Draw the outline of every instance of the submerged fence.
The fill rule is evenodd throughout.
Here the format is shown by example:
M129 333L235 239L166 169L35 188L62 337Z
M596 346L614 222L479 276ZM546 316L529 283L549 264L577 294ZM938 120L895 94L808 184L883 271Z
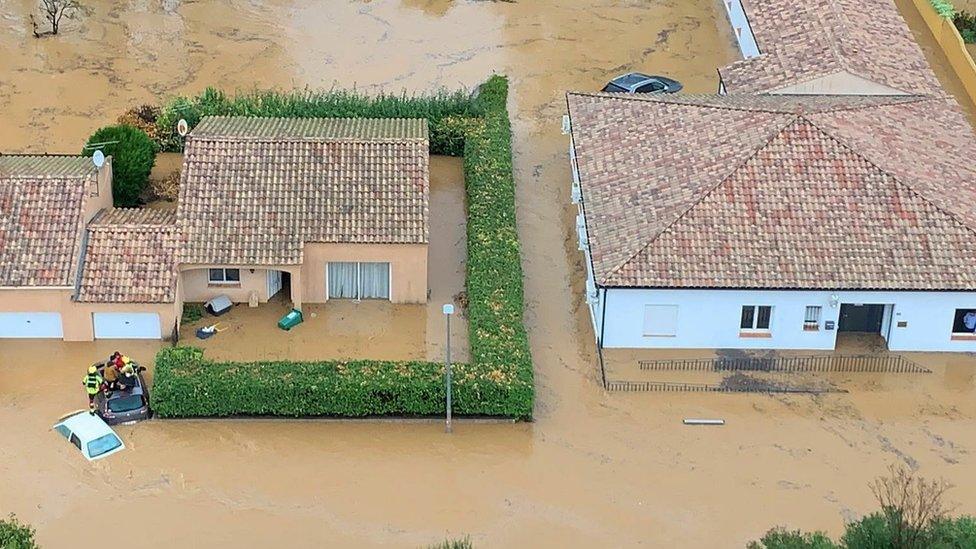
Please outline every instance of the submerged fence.
M722 357L702 359L686 359L639 361L640 370L657 371L713 371L801 372L812 373L843 372L858 373L910 373L914 374L931 373L930 370L900 355L812 355L808 356L778 357Z
M639 381L619 381L611 380L606 383L606 391L652 392L708 392L731 393L795 393L806 394L843 393L848 391L835 388L776 387L771 386L759 387L717 385L713 384L677 382Z

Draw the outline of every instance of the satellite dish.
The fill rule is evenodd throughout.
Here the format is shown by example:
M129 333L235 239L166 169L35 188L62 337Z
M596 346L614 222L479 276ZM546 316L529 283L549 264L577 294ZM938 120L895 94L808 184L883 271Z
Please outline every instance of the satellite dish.
M180 119L177 124L177 131L179 135L185 137L189 131L188 122L184 119Z
M104 153L100 150L95 150L92 157L92 161L96 168L101 168L105 163L105 157Z

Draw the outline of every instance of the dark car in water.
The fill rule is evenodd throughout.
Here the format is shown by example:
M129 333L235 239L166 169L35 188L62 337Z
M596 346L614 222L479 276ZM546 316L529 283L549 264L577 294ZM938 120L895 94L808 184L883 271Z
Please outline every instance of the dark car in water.
M99 393L96 397L96 412L108 425L115 425L125 423L132 423L150 418L152 412L150 406L148 387L142 373L146 368L134 364L135 374L130 377L120 376L120 381L127 386L124 390L107 391ZM106 366L102 364L97 364L100 374Z
M661 93L675 93L681 90L683 87L681 83L675 80L661 76L653 76L634 72L622 75L615 78L602 89L603 92L632 93L648 93L652 94Z

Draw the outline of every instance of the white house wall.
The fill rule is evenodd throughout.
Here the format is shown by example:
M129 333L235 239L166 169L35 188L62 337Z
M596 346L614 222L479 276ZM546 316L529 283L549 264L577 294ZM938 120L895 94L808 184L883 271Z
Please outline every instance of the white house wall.
M747 59L759 56L761 53L750 25L748 19L747 15L740 0L722 0L725 7L742 56Z
M890 331L886 320L882 331L888 330L888 349L896 351L947 351L976 352L976 340L960 341L950 339L954 313L956 308L976 308L976 292L905 292L688 290L608 289L605 298L606 313L603 331L603 346L609 348L741 348L830 350L834 348L841 304L893 304ZM675 336L643 336L645 305L678 305ZM739 336L742 305L769 305L773 307L769 338ZM803 330L806 306L822 306L822 313L818 332ZM833 321L834 330L825 330L826 323ZM838 304L831 306L831 295L837 296Z
M576 159L574 142L570 136L569 153L573 178L571 192L572 200L577 206L577 220L575 226L578 246L582 253L587 275L584 292L584 297L589 310L595 334L599 334L601 329L603 294L602 290L598 291L595 281L590 254L581 197L580 178Z

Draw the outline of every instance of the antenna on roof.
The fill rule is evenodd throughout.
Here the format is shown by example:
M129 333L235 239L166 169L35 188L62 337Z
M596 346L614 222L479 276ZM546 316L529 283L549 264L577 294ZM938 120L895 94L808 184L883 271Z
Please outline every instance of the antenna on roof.
M100 150L95 150L92 156L92 161L96 168L100 169L105 163L105 157L104 153Z
M177 124L177 132L181 137L185 137L188 133L189 129L187 120L181 118Z

